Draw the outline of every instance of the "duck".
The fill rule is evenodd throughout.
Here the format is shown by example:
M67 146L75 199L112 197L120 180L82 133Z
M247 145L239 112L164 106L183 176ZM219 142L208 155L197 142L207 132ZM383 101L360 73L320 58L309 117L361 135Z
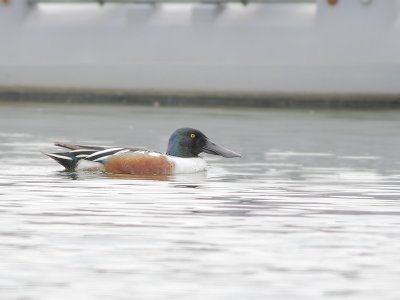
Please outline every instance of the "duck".
M221 156L227 158L241 157L240 154L212 142L207 136L197 129L184 127L175 130L170 137L167 148L165 153L138 147L115 147L91 145L84 145L56 142L54 145L68 150L67 151L51 153L44 153L49 157L53 159L65 168L66 171L72 171L85 170L89 171L98 170L113 174L150 175L163 175L186 174L199 172L207 170L207 166L206 161L198 154L205 153Z

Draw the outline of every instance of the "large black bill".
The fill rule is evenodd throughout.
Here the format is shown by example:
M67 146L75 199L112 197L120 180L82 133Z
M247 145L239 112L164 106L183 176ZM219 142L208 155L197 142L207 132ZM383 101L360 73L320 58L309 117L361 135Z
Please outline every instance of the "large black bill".
M230 150L221 146L219 146L207 139L206 142L206 143L202 149L203 151L204 152L209 154L222 156L227 158L240 157L242 156L240 154Z

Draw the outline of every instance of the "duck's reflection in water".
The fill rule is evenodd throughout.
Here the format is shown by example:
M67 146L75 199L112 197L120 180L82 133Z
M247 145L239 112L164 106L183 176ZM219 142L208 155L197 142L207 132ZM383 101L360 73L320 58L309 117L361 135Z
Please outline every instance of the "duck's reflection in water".
M79 172L73 171L62 170L57 172L57 175L65 179L75 180L79 180L80 179L80 175Z
M171 178L172 186L176 188L199 188L203 187L207 180L207 171L202 171L204 172L200 172L188 174L182 174L171 176Z
M104 173L107 178L116 179L135 180L142 180L161 181L168 181L170 180L170 176L166 175L154 175L134 174L120 174Z
M169 182L173 183L173 187L186 187L195 188L200 186L204 183L207 178L207 172L205 171L194 173L188 174L166 175L157 175L135 174L116 174L108 173L100 171L68 171L62 170L64 171L58 171L57 175L65 179L76 180L88 179L92 177L124 180L139 180L154 181Z
M137 180L156 181L171 182L173 187L188 188L198 188L203 184L207 177L207 173L205 172L200 172L188 174L166 175L154 175L132 174L110 174L106 173L107 178L116 179Z

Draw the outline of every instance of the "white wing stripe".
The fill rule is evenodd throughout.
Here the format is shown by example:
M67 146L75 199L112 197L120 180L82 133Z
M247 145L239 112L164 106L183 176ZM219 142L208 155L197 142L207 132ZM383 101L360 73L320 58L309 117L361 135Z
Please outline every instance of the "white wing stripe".
M106 159L112 155L105 155L107 156L102 156L96 159L92 160L94 162L98 162Z
M122 150L115 152L116 150L112 151L107 151L112 153L110 153L111 154L104 153L98 157L97 157L98 152L92 154L85 158L96 162L102 162L100 161L105 160L111 156L120 154L125 153L130 151L129 149L119 148L115 148L118 149L122 149ZM94 155L95 154L97 155Z
M87 159L89 159L99 156L114 154L111 152L115 152L114 153L124 149L125 148L109 148L111 149L107 149L96 152L88 156L87 155Z
M100 157L93 160L94 162L98 162L104 160L105 160L111 156L122 154L131 151L128 149L124 149L115 153L103 156Z
M49 156L65 160L69 160L71 161L74 160L70 157L56 154L48 154Z
M122 150L114 154L114 155L121 154L131 151L129 149L125 149L123 150Z

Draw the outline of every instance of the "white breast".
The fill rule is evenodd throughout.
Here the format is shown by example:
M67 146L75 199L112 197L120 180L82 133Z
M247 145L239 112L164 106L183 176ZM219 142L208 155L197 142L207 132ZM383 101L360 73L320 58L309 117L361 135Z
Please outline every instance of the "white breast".
M203 159L199 157L193 158L185 158L170 156L166 156L168 160L174 164L175 166L174 170L174 174L183 174L194 173L206 170L206 166L207 167L206 163Z

